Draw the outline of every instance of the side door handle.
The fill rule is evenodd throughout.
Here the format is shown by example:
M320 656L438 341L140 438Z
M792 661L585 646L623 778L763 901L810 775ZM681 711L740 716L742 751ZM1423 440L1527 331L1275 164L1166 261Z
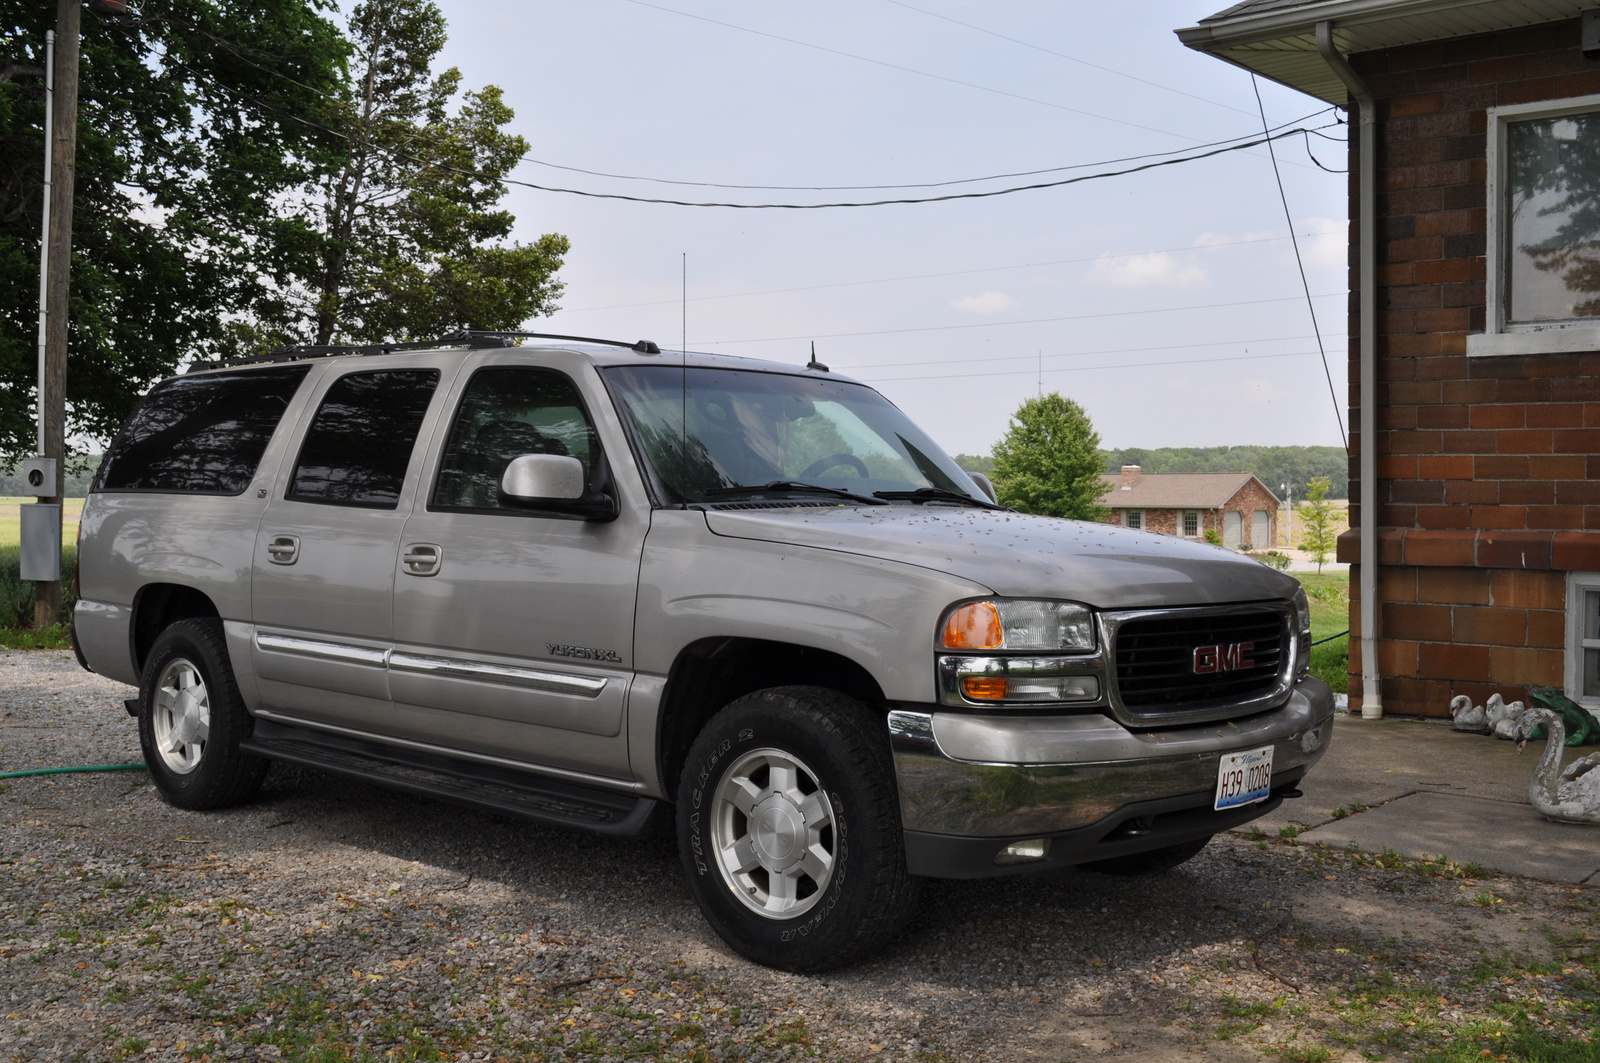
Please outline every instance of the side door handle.
M273 535L266 548L271 563L281 565L292 565L297 561L300 544L300 540L296 535Z
M408 574L418 576L431 576L439 573L442 562L442 549L439 545L426 543L408 544L402 557L404 571Z

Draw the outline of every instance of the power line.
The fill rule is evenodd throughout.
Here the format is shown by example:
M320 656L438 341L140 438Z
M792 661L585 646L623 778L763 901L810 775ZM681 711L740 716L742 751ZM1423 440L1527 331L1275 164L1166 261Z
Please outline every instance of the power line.
M1221 356L1212 358L1186 359L1136 363L1120 363L1092 366L1073 366L1042 370L1044 374L1194 365L1229 362L1276 359L1316 355L1317 350L1256 355ZM994 372L956 374L922 374L904 377L873 377L863 378L866 382L879 383L905 382L942 379L971 379L1013 375L1034 375L1035 369L1025 369Z
M1315 332L1329 390L1343 442L1348 450L1348 438L1345 431L1344 423L1321 335L1315 309L1298 244L1295 238L1292 243L1309 314ZM1287 223L1292 237L1294 231L1292 218L1273 146L1269 141L1268 147L1273 165L1273 171ZM1260 112L1263 130L1268 126L1256 76L1252 72L1251 81Z
M967 29L1081 65L1169 92L1254 117L1253 112L1107 67L1073 56L1047 48L1032 42L1008 36L989 29L917 7L899 0L885 0L889 3L926 16L948 22Z
M1241 346L1252 344L1296 341L1316 338L1310 335L1294 336L1234 339L1201 343L1162 345L1141 347L1068 352L1060 352L1046 356L1034 354L986 356L981 360L986 364L1027 359L1032 361L1042 357L1057 358L1089 357L1116 354L1195 349L1224 346ZM976 360L970 354L936 359L843 365L842 370L852 372L862 369L889 369L933 365L970 364Z
M1263 243L1281 242L1291 238L1283 236L1239 240L1137 252L1119 253L1059 260L935 273L839 282L814 285L700 296L690 301L701 302L755 297L910 281L947 278L997 272L1039 268L1159 254L1193 251L1203 251ZM679 300L668 299L634 303L560 309L563 314L609 311L665 305L678 305Z
M1182 134L1015 93L837 49L670 8L643 0L624 0L628 3L769 39L775 40L874 65L1043 106L1087 117L1094 118L1150 132L1192 141L1196 139Z
M549 162L524 155L522 160L553 169L612 179L691 187L717 188L735 190L782 191L861 191L933 188L1019 178L1169 156L1195 150L1191 147L1163 152L1154 152L1091 163L1083 163L975 177L937 181L866 185L787 185L743 184L658 178L636 175L627 175ZM1300 118L1281 124L1276 130L1314 119L1336 109L1329 107L1312 112ZM1215 147L1233 143L1245 137L1234 137L1198 145L1205 147Z
M698 340L699 344L709 346L753 343L801 341L815 339L849 338L964 330L1147 315L1299 301L1303 297L1297 296L1201 304L1175 307L1154 308L1008 321L967 323L950 325L821 334L716 340ZM1317 298L1345 297L1346 292L1320 294Z

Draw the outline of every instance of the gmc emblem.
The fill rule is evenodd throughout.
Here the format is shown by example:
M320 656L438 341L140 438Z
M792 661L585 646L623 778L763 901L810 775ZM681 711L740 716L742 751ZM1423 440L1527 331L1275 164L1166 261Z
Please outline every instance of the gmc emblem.
M1256 645L1253 641L1228 645L1217 645L1199 646L1194 649L1192 668L1194 674L1209 674L1223 672L1231 672L1256 666L1250 655L1254 650Z

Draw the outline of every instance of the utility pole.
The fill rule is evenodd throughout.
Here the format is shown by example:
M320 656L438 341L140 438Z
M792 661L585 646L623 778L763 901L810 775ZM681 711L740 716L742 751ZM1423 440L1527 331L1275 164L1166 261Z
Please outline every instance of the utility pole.
M58 0L53 79L54 87L49 230L47 237L48 272L45 282L46 324L44 363L41 375L42 456L55 460L53 493L38 501L60 506L64 492L65 456L65 392L69 307L81 16L82 0ZM62 621L61 581L57 580L36 582L35 628L49 627Z

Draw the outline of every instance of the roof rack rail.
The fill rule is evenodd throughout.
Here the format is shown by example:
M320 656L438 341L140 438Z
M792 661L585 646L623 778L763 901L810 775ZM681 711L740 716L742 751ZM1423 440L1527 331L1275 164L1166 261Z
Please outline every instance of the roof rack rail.
M644 354L660 354L660 347L654 341L640 340L633 343L592 337L513 331L459 330L434 340L358 345L327 345L293 344L284 346L265 354L216 359L192 364L185 372L190 372L255 364L288 362L321 357L379 355L406 351L427 350L456 346L477 349L516 346L515 341L525 338L550 339L601 344L629 349Z

